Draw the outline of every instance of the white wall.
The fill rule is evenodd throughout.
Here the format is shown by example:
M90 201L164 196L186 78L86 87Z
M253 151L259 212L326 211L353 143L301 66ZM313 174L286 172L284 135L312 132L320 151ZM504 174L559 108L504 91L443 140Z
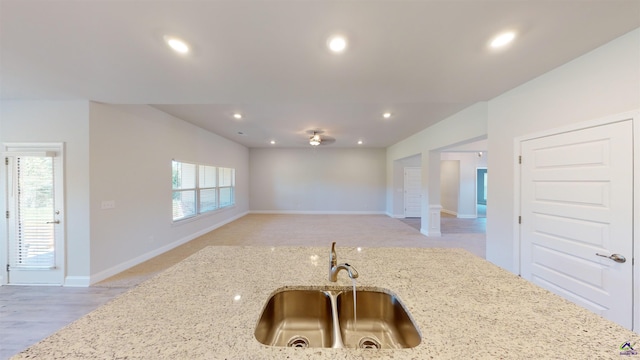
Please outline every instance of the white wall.
M65 142L66 222L66 285L86 285L114 274L191 239L196 236L248 212L248 149L244 147L147 106L115 106L79 101L3 101L0 105L0 142ZM236 168L237 188L236 206L200 219L178 225L171 225L171 158ZM116 209L100 210L101 200L115 200ZM0 248L0 262L6 261L5 246ZM1 200L2 211L6 210L6 203ZM0 179L6 179L2 166ZM6 228L0 228L0 232L6 233Z
M91 282L98 281L187 241L220 225L245 214L249 208L249 160L247 148L148 106L128 105L110 105L91 103L90 107L91 241ZM236 206L204 216L194 221L172 224L172 203L171 162L173 160L236 168ZM101 203L105 200L114 200L117 206L113 209L101 210Z
M342 213L383 213L385 209L385 149L355 148L350 149L323 147L314 149L258 148L250 148L250 210L256 212Z
M443 160L441 163L441 179L440 181L441 197L440 203L442 207L442 211L449 214L457 216L458 214L458 208L460 189L460 160Z
M516 164L514 156L514 138L539 131L556 128L565 125L599 118L623 112L640 109L640 28L625 35L556 69L489 101L488 112L488 151L491 155L488 161L489 175L488 192L487 243L486 254L488 260L513 272L518 272L514 263L514 230L517 211L514 207L514 176ZM640 185L640 181L636 179L636 186Z
M488 135L488 151L491 155L487 163L489 171L487 221L487 259L510 271L517 272L514 262L514 228L517 215L514 206L514 174L515 170L514 139L520 136L573 123L595 119L640 108L640 28L629 33L599 48L503 94L485 103L478 103L394 145L387 148L387 212L393 211L394 200L397 195L394 190L398 186L393 170L394 161L418 153L422 154L424 196L423 203L423 229L428 222L429 205L439 203L439 194L430 192L430 188L439 190L439 177L429 178L429 172L439 172L439 166L431 166L434 157L429 150L452 146L467 140Z
M90 273L90 222L89 199L90 195L89 180L89 101L1 101L0 106L0 143L19 142L64 142L66 147L65 152L65 175L66 187L65 191L66 211L66 278L87 278ZM0 263L4 263L7 259L5 246L0 246ZM6 179L5 169L2 165L0 172L0 183ZM6 222L2 221L0 227L0 233L6 234ZM0 201L3 214L6 206L5 201ZM2 198L4 199L4 183L1 189Z

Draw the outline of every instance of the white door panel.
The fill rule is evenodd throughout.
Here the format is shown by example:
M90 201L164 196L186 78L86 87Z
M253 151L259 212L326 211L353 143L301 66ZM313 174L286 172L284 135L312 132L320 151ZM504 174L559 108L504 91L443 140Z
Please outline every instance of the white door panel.
M575 293L562 284L559 286L557 282L556 283L547 281L546 279L538 276L533 276L532 281L538 285L545 288L562 297L595 313L599 315L604 316L604 312L609 309L602 306L598 303L590 300L583 296L579 296Z
M421 168L412 168L406 167L404 173L404 188L405 194L404 198L405 206L405 217L421 217Z
M628 328L632 327L632 255L633 163L632 124L630 120L525 141L521 143L522 164L521 169L521 272L523 277ZM609 255L616 253L624 256L629 260L622 264L596 254Z
M537 214L532 217L533 225L537 230L537 233L541 235L540 241L544 241L548 238L543 235L547 235L553 239L560 239L571 246L576 242L589 245L603 247L605 243L608 243L608 238L609 225L605 224L588 221ZM573 247L570 249L578 251L586 247Z

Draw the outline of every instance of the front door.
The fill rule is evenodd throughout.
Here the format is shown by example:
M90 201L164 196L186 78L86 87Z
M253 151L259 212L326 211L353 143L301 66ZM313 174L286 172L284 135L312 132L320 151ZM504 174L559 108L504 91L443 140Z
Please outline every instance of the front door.
M39 151L5 151L5 160L7 180L6 184L8 244L7 277L9 284L64 284L64 233L63 229L62 158L60 149L50 149Z
M632 325L633 292L632 287L633 161L632 124L630 120L533 139L521 142L521 276L565 298L630 329Z

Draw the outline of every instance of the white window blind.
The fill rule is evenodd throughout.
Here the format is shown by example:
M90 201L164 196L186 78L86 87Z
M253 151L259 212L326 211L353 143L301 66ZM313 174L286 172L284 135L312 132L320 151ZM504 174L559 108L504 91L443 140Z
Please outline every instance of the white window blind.
M16 223L16 241L10 245L10 266L17 268L55 268L54 218L53 157L27 157L15 157L16 177L13 190L17 201L16 214L13 218Z

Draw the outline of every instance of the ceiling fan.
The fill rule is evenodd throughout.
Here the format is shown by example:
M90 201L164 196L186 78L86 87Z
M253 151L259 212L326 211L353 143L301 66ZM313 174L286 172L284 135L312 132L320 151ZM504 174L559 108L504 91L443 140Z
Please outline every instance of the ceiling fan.
M311 146L328 145L333 143L336 141L335 138L325 135L321 135L325 132L321 130L308 130L306 133L310 135L309 139L309 143Z

